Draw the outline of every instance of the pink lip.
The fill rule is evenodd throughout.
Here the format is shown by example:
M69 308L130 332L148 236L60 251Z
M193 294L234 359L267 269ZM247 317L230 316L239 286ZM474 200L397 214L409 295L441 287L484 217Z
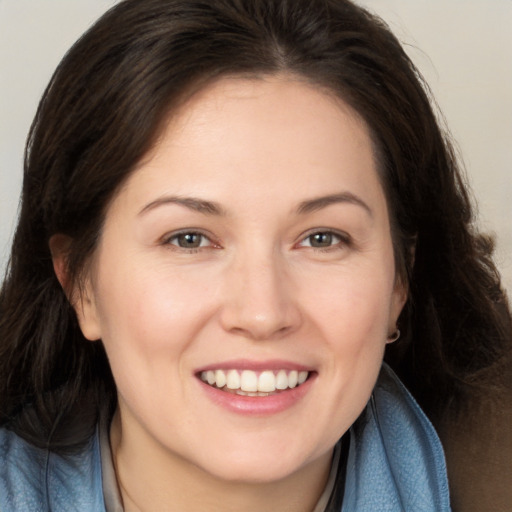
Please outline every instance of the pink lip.
M260 372L267 370L277 371L283 369L289 371L295 370L298 371L312 371L312 368L286 360L278 360L274 359L265 361L255 361L244 359L238 359L236 360L232 360L211 364L197 369L195 373L199 374L204 371L214 370L218 369L225 370L235 369L242 370L251 370L256 372Z
M294 388L278 392L274 395L253 397L238 395L234 393L223 391L204 382L198 376L197 381L206 396L215 404L231 412L242 415L255 416L265 416L280 413L292 407L300 402L311 389L317 376L317 372L311 372L309 378L302 384ZM250 369L254 371L261 371L265 369L285 369L296 370L294 369L306 370L307 368L294 364L290 367L281 362L276 366L267 363L261 364L248 363L244 365L239 361L229 361L225 367L224 364L206 367L199 371L208 371L208 369Z

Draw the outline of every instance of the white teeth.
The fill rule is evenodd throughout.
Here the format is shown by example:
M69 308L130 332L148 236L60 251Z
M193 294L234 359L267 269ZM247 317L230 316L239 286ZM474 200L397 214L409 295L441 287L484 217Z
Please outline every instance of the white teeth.
M227 379L226 384L229 389L239 389L240 387L240 376L237 370L229 370L227 374Z
M220 388L224 387L226 384L227 380L225 372L222 370L216 370L215 372L216 386Z
M240 387L243 391L250 392L254 392L258 391L258 378L257 374L253 371L247 370L243 370L241 376L240 383Z
M298 380L298 372L296 371L291 371L288 376L288 386L291 388L293 388L297 386Z
M212 371L207 371L207 380L208 384L212 385L216 383L216 377L214 372Z
M259 392L247 392L240 389L238 390L236 390L235 394L243 396L252 396L250 397L257 396L269 396L269 393Z
M287 374L285 370L281 370L277 373L276 380L276 389L281 390L287 389L288 387L288 378Z
M226 371L218 369L219 370L210 370L202 372L200 376L202 380L210 385L221 389L225 387L241 395L254 396L268 396L269 393L273 393L277 390L282 391L304 383L309 376L309 372L292 370L293 371L280 370L276 373L270 370L265 370L259 374L251 370L237 370L233 369Z
M275 381L275 377L273 371L264 371L259 375L258 382L258 391L263 392L272 392L276 390Z

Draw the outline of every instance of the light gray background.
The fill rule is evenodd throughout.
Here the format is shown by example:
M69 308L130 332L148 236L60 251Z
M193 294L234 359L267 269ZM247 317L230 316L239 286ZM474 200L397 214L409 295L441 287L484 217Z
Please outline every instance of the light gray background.
M508 290L512 290L512 0L360 0L361 4L378 13L388 22L428 81L458 145L479 204L481 227L496 234L498 242L497 259ZM21 182L24 142L40 96L56 65L73 42L102 13L116 0L0 0L0 273L4 269L14 228Z

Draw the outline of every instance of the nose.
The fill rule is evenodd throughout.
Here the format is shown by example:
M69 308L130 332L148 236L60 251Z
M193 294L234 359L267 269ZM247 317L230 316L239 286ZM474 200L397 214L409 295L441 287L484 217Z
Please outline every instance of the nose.
M225 330L253 340L267 340L280 338L295 331L300 325L302 320L301 315L294 292L293 280L289 274L284 263L276 256L262 256L252 255L248 257L243 257L232 264L227 272L228 276L225 282L224 298L221 314L221 323Z

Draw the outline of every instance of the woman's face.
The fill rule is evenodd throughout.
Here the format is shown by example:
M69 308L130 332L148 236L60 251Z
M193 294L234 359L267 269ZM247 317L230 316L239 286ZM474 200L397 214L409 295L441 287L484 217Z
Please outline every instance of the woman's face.
M393 331L406 294L396 281L388 212L366 125L348 106L310 85L284 77L260 79L223 79L195 96L172 119L151 153L144 159L113 200L107 212L101 240L92 261L79 318L85 337L103 340L118 389L122 436L156 448L167 459L195 466L223 479L261 482L281 479L329 455L331 448L364 409L378 375L387 336Z

